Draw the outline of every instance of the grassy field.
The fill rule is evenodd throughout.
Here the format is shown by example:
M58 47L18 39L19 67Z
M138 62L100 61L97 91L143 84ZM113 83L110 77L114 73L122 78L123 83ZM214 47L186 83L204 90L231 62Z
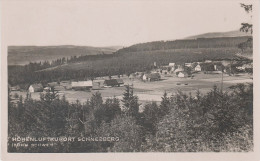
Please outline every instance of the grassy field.
M215 84L220 88L221 86L221 74L210 74L196 73L193 79L189 78L179 78L173 75L166 76L162 75L161 81L149 82L143 82L138 79L130 80L127 76L122 77L125 83L126 84L133 85L134 89L134 94L138 96L140 101L139 102L144 105L147 102L153 101L160 102L162 96L165 90L170 95L180 91L184 93L195 95L198 89L202 94L204 94L212 89ZM122 99L122 94L124 93L125 87L112 87L110 88L103 88L99 90L81 91L68 90L64 91L60 91L60 95L65 95L65 96L69 102L74 102L78 99L80 102L84 102L91 97L93 93L97 92L101 92L103 99L115 97ZM250 75L244 74L234 76L230 76L223 74L223 89L226 90L232 85L239 83L244 83L248 82L249 83L253 82ZM10 93L13 95L16 93L25 97L27 92L21 92L15 91ZM39 99L39 93L32 93L32 99Z

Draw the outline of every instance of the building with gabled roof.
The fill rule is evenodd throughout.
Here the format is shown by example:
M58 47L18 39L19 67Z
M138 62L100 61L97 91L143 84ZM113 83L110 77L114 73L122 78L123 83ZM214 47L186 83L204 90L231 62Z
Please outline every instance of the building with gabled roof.
M30 90L28 91L32 93L37 92L42 92L43 91L43 87L41 83L37 84L34 84L30 85L28 90Z
M161 77L159 73L152 73L150 74L144 74L143 76L143 80L146 81L156 81L160 80Z
M179 72L177 76L180 78L188 77L190 75L186 72L182 71L180 72Z
M199 64L195 66L197 67L194 68L195 71L201 71L202 70L200 65Z
M93 83L90 79L89 81L85 81L71 82L71 85L72 89L79 90L89 89L92 88L93 84Z
M104 87L112 87L119 86L119 84L117 80L115 79L111 79L109 80L105 80L104 83Z
M124 86L124 82L123 79L116 79L119 86Z

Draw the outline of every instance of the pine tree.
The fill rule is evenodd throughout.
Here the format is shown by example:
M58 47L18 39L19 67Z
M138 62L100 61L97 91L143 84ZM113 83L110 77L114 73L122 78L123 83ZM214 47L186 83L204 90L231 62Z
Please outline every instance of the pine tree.
M166 90L163 95L163 97L161 97L162 99L160 107L161 113L162 117L163 116L167 114L168 114L168 113L170 109L169 106L170 108L170 100L168 96L167 98L167 95Z
M125 111L127 115L131 116L135 116L136 117L138 115L139 109L138 97L133 95L133 88L128 85L127 84L125 91L123 95L123 99L122 101L124 104Z

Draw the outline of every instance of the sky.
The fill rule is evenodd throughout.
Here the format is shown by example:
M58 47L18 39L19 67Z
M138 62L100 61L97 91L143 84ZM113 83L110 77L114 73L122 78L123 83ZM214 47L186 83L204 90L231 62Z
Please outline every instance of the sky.
M79 1L75 0L68 1L60 0L52 1L48 0L42 1L29 1L21 0L19 1L5 1L2 6L2 21L3 37L8 45L73 45L96 46L128 46L137 43L162 40L173 40L204 33L213 32L219 32L239 30L241 22L246 22L249 16L240 6L238 1L183 1L150 1L146 0L134 1Z

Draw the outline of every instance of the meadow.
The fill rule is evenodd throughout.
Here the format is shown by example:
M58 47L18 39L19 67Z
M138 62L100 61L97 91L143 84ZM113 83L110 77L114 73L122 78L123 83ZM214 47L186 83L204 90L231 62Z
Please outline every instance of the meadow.
M190 94L194 97L199 89L201 94L205 94L210 91L215 84L219 88L221 88L221 74L204 74L203 72L194 74L194 79L188 78L177 78L174 74L170 75L162 75L161 79L160 81L148 82L140 81L142 80L135 78L134 80L130 80L127 76L120 77L124 80L125 84L133 85L135 95L138 95L139 101L143 106L147 103L152 101L156 102L160 102L162 96L164 92L175 95L179 91L180 91L186 94ZM59 91L60 96L65 95L66 99L70 102L75 102L78 100L83 103L90 99L92 95L97 92L100 92L104 100L108 98L112 98L115 97L121 99L123 94L125 90L125 87L113 87L109 88L102 88L98 90L81 91L67 90L63 91ZM229 87L238 83L252 83L251 75L245 73L238 75L230 76L226 74L223 75L223 90L227 91ZM31 93L32 98L38 100L40 99L40 93L39 92L35 93ZM15 91L10 94L18 93L18 95L22 95L24 99L26 96L26 92L19 92ZM103 77L104 80L109 78ZM139 109L142 110L142 108Z

